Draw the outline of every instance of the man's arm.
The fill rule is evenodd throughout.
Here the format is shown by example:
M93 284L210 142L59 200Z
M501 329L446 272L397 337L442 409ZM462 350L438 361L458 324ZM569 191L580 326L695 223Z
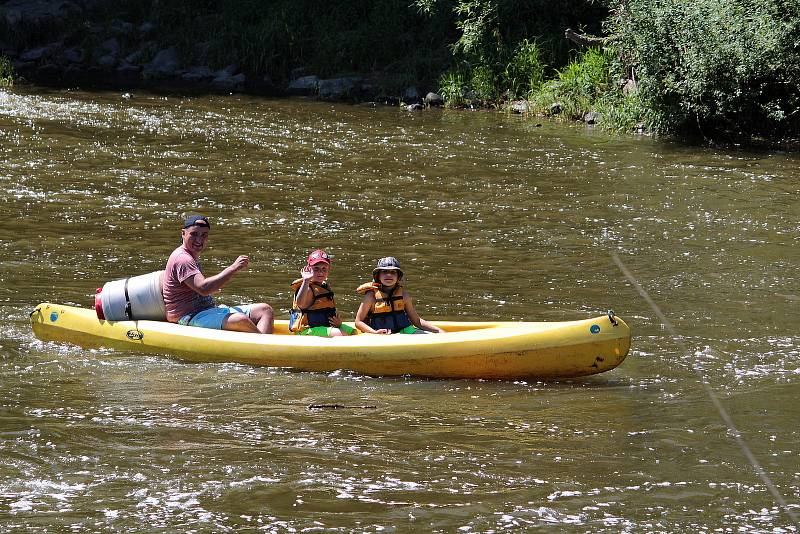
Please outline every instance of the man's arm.
M219 291L238 272L247 268L249 261L249 256L241 255L232 264L219 273L209 277L205 277L202 273L198 273L184 280L184 283L191 289L200 295L207 296Z

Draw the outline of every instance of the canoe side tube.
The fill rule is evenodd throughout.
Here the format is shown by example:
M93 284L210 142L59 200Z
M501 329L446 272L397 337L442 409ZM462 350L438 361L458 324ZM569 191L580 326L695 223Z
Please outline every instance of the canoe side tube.
M447 333L431 335L362 335L333 338L289 335L287 321L275 321L276 336L212 330L154 321L107 321L98 319L94 310L42 302L31 314L32 329L37 337L46 341L67 342L85 348L106 348L169 355L193 362L227 362L325 372L343 369L374 376L412 375L435 378L515 379L520 378L557 379L585 376L611 370L623 362L630 348L630 329L621 318L615 317L617 325L613 325L608 316L576 321L555 322L437 322Z

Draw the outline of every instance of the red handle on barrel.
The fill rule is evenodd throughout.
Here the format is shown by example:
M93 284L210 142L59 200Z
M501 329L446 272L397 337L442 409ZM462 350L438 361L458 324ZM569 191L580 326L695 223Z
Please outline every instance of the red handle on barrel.
M102 287L97 288L95 296L95 305L94 305L97 316L99 320L106 320L103 312L101 296L100 295L102 291Z

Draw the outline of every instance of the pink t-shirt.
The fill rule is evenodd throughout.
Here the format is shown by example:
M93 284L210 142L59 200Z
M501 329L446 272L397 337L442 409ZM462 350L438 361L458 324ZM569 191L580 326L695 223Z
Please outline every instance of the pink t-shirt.
M184 283L185 280L197 274L202 272L199 262L181 245L172 252L166 265L163 286L163 296L166 308L167 320L171 322L176 322L182 317L188 314L195 313L214 306L213 296L203 296L193 290Z

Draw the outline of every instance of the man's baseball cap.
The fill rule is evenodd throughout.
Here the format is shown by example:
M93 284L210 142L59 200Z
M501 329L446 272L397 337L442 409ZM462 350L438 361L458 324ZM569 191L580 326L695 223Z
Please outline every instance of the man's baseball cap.
M183 227L185 229L195 226L205 227L210 229L210 224L207 217L200 215L193 215L186 218Z
M307 265L312 266L319 263L326 263L329 265L331 264L331 260L329 255L323 250L317 249L312 252L308 257L307 261Z

